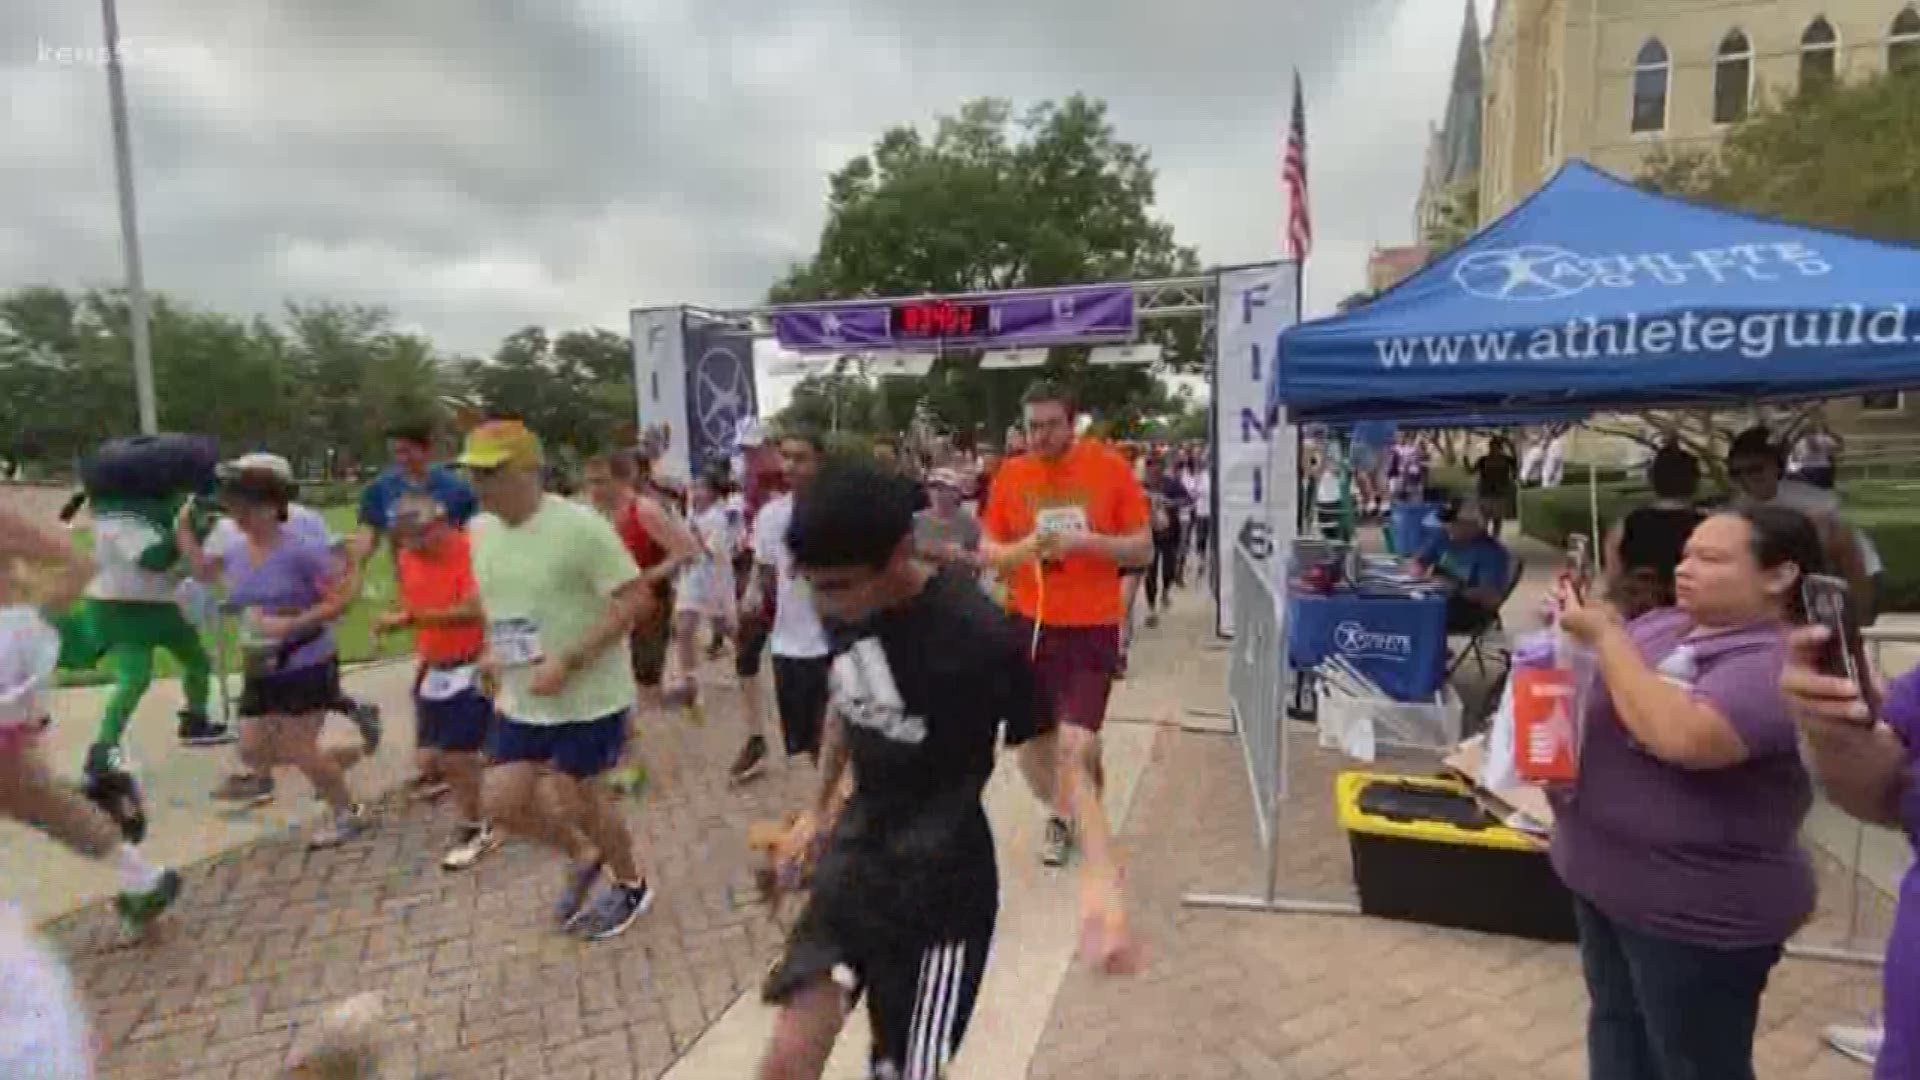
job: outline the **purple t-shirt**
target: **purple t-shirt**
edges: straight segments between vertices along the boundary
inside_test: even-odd
[[[1650,934],[1708,947],[1733,948],[1780,944],[1798,930],[1814,909],[1815,887],[1811,867],[1797,837],[1812,800],[1812,785],[1798,754],[1797,733],[1777,687],[1785,658],[1785,626],[1768,624],[1691,635],[1692,621],[1678,609],[1660,609],[1633,621],[1628,632],[1647,662],[1729,720],[1749,752],[1748,760],[1732,767],[1696,771],[1665,763],[1643,749],[1624,727],[1603,685],[1589,691],[1577,782],[1554,796],[1553,864],[1570,889],[1610,917]]]
[[[290,529],[283,529],[278,544],[256,565],[246,543],[224,545],[220,555],[223,581],[228,590],[228,606],[235,609],[251,609],[271,614],[292,615],[312,608],[324,598],[327,584],[337,570],[337,561],[324,540]],[[281,670],[305,668],[325,662],[336,654],[332,629],[324,628],[318,636],[300,646],[286,660]],[[243,628],[243,648],[248,638]]]
[[[1915,866],[1904,876],[1896,909],[1895,924],[1888,940],[1884,972],[1883,1010],[1886,1038],[1875,1069],[1878,1080],[1904,1080],[1920,1074],[1920,865]],[[1909,760],[1906,784],[1899,807],[1900,820],[1911,844],[1920,850],[1920,787],[1916,787],[1920,765],[1920,669],[1915,669],[1893,681],[1888,687],[1882,709],[1884,719],[1907,745]]]

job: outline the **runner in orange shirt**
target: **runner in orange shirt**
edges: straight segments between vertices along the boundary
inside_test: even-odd
[[[1099,798],[1104,779],[1098,739],[1120,653],[1120,625],[1123,615],[1121,568],[1146,565],[1152,555],[1149,509],[1143,489],[1123,457],[1102,442],[1075,439],[1075,408],[1070,395],[1056,384],[1035,383],[1023,397],[1029,452],[1006,460],[996,477],[984,518],[986,558],[1009,585],[1009,605],[1028,642],[1042,692],[1052,704],[1057,727],[1057,769],[1049,779],[1045,763],[1022,760],[1031,784],[1053,804],[1042,858],[1049,865],[1065,865],[1078,838],[1091,864],[1111,867],[1110,836]],[[1034,740],[1041,754],[1051,739]]]
[[[426,493],[406,493],[397,500],[388,519],[396,545],[400,609],[383,615],[375,625],[382,634],[412,628],[419,665],[413,690],[421,775],[445,777],[461,819],[453,844],[441,859],[444,870],[467,869],[500,843],[483,816],[481,806],[481,752],[494,720],[494,705],[480,681],[477,665],[484,646],[484,622],[471,562],[470,544],[466,531],[450,522],[445,507]]]

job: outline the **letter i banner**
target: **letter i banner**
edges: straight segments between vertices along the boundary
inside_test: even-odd
[[[1521,780],[1535,784],[1566,783],[1577,777],[1576,725],[1574,715],[1577,700],[1574,671],[1561,667],[1516,667],[1512,673],[1514,736],[1514,770]]]

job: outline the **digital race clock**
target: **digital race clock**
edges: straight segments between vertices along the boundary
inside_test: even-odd
[[[957,302],[945,300],[896,301],[889,309],[889,327],[894,340],[963,339],[985,336],[989,333],[991,304],[984,302]]]

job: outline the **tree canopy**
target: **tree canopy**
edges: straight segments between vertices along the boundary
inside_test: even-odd
[[[555,449],[585,454],[632,439],[634,395],[627,338],[603,329],[567,331],[553,338],[537,327],[510,334],[490,360],[451,357],[423,335],[401,329],[385,308],[324,302],[289,304],[279,320],[238,318],[155,295],[150,325],[161,427],[216,435],[227,449],[273,448],[311,472],[330,472],[381,459],[384,432],[400,422],[449,422],[457,411],[507,411],[523,416]],[[0,458],[62,471],[104,439],[137,431],[126,303],[117,292],[27,287],[0,296]]]
[[[1077,95],[1018,113],[1003,99],[977,99],[936,123],[930,136],[910,127],[894,127],[828,179],[828,217],[813,258],[790,271],[769,293],[774,302],[965,292],[1190,275],[1200,271],[1196,253],[1176,243],[1171,227],[1153,216],[1155,174],[1145,151],[1118,138],[1103,103]],[[1055,349],[1043,371],[981,371],[977,353],[944,355],[926,378],[891,376],[874,382],[851,364],[805,378],[795,392],[788,416],[816,423],[837,417],[842,428],[875,431],[904,429],[916,414],[929,414],[950,427],[995,435],[1016,417],[1018,394],[1037,375],[1063,379],[1116,430],[1127,432],[1180,410],[1162,382],[1146,369],[1089,366],[1085,349]],[[1152,327],[1171,367],[1189,370],[1205,363],[1198,323]]]
[[[1650,159],[1640,181],[1651,189],[1777,217],[1807,225],[1838,229],[1886,240],[1920,243],[1920,187],[1912,182],[1920,173],[1920,74],[1902,71],[1838,85],[1819,84],[1766,108],[1729,132],[1717,148],[1706,150],[1661,150]]]

